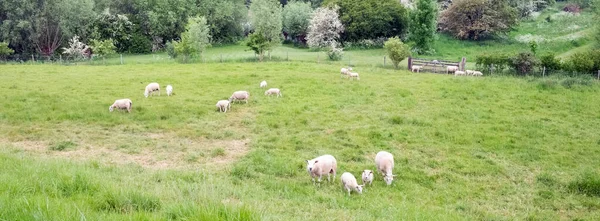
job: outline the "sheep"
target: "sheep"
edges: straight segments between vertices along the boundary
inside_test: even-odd
[[[115,102],[111,105],[109,107],[109,112],[113,112],[113,111],[115,108],[120,109],[126,109],[128,113],[130,113],[132,108],[132,101],[129,99],[118,99],[120,100],[115,100]]]
[[[466,75],[467,75],[470,76],[468,75],[473,75],[474,71],[472,70],[466,70],[465,73],[466,71]]]
[[[341,176],[341,180],[343,187],[344,190],[348,192],[349,197],[350,196],[352,191],[353,190],[359,193],[360,194],[362,194],[363,186],[365,185],[358,185],[356,178],[352,174],[348,172],[344,172]]]
[[[282,94],[280,90],[281,89],[275,88],[270,88],[269,90],[265,91],[265,93],[263,94],[268,95],[276,94],[278,98],[279,97],[283,95]]]
[[[323,155],[318,157],[311,160],[306,160],[308,173],[310,174],[312,178],[313,184],[315,184],[315,177],[319,176],[318,177],[319,184],[323,175],[327,174],[328,178],[328,182],[331,182],[330,177],[332,173],[334,181],[336,177],[337,166],[337,162],[335,158],[331,155]]]
[[[381,151],[379,152],[378,152],[375,158],[375,162],[377,170],[384,176],[384,181],[385,181],[387,185],[391,185],[393,178],[393,177],[397,176],[392,174],[392,173],[394,166],[394,162],[393,155],[390,153],[385,151]]]
[[[483,76],[482,72],[478,71],[473,71],[472,75],[475,76]]]
[[[360,80],[359,74],[355,72],[350,72],[348,75],[348,76],[350,79],[357,78],[355,79]]]
[[[229,100],[220,100],[216,103],[216,107],[220,110],[218,111],[226,113],[228,109],[229,110],[230,110],[231,104]]]
[[[260,88],[267,87],[267,82],[263,80],[264,81],[260,82]]]
[[[370,185],[372,185],[373,177],[374,179],[373,171],[371,170],[363,170],[362,177],[363,185],[366,185],[368,183]]]
[[[463,76],[467,74],[463,71],[455,71],[454,74],[456,76]]]
[[[422,67],[422,66],[417,65],[413,65],[411,69],[412,72],[420,72],[420,71]]]
[[[350,67],[346,68],[341,68],[340,74],[341,72],[341,78],[345,77],[343,76],[348,76],[348,75],[352,70],[352,68]]]
[[[231,96],[229,99],[230,102],[235,101],[242,101],[242,100],[246,102],[247,105],[249,98],[250,95],[249,92],[245,91],[235,91]]]
[[[171,96],[173,91],[173,87],[171,85],[167,85],[166,87],[166,91],[168,96]]]
[[[447,66],[447,74],[449,74],[449,72],[453,72],[458,71],[459,67],[458,69],[458,66]]]
[[[158,91],[160,97],[160,87],[158,83],[151,83],[147,85],[145,89],[144,95],[146,98],[151,95],[153,95],[154,91]]]

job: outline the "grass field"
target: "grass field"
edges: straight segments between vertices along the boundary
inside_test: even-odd
[[[413,73],[370,67],[356,67],[362,79],[354,82],[338,78],[339,65],[295,62],[268,63],[136,64],[111,66],[3,65],[0,81],[0,220],[364,220],[593,220],[600,216],[600,136],[597,131],[600,121],[598,97],[600,85],[588,79],[538,79],[499,77],[475,78]],[[397,178],[392,186],[386,186],[380,178],[362,194],[349,197],[342,191],[340,182],[314,187],[305,169],[305,160],[324,154],[333,154],[338,160],[340,174],[348,170],[356,176],[364,169],[374,169],[373,157],[382,149],[395,154]],[[252,96],[249,104],[233,104],[231,113],[216,112],[215,102],[228,97],[234,90],[249,90]],[[174,85],[175,96],[143,98],[143,87],[151,81]],[[107,111],[114,100],[126,97],[133,100],[133,113]],[[263,79],[283,91],[283,98],[265,97],[257,84]]]

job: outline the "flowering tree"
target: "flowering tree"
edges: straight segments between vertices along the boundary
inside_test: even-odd
[[[88,50],[91,48],[89,46],[79,41],[79,36],[75,36],[70,40],[69,41],[69,47],[67,48],[63,48],[63,54],[66,54],[73,59],[76,60],[87,58],[88,54]]]
[[[339,7],[334,5],[332,8],[319,8],[315,11],[308,27],[307,42],[310,48],[317,48],[332,47],[332,45],[337,48],[340,33],[344,31],[344,27],[339,19],[338,11]]]

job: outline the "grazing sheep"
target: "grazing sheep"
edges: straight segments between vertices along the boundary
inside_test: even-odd
[[[467,70],[465,71],[467,76],[473,75],[474,71],[472,70]]]
[[[371,170],[363,170],[362,177],[363,185],[366,185],[368,183],[370,185],[372,185],[372,182],[374,178],[373,171]]]
[[[422,68],[422,66],[417,65],[413,65],[411,69],[412,72],[420,72],[420,71]]]
[[[171,96],[173,91],[173,87],[171,85],[167,85],[166,87],[166,91],[168,96]]]
[[[482,72],[478,71],[473,71],[472,75],[475,76],[483,76]]]
[[[355,79],[360,80],[359,74],[355,72],[350,72],[348,75],[348,76],[350,79],[357,78]]]
[[[263,80],[260,84],[260,88],[267,87],[267,82]]]
[[[454,74],[456,76],[464,76],[467,74],[463,71],[455,71]]]
[[[391,185],[393,178],[393,177],[397,176],[392,174],[392,173],[394,166],[394,162],[393,155],[390,153],[385,151],[381,151],[379,152],[378,152],[375,158],[375,162],[377,170],[384,176],[384,181],[385,181],[387,185]]]
[[[364,185],[358,185],[356,178],[351,173],[345,172],[341,175],[341,180],[343,187],[348,193],[349,197],[351,195],[352,189],[360,194],[362,194],[362,190]]]
[[[348,76],[348,75],[352,70],[352,68],[350,67],[346,68],[341,68],[340,74],[341,72],[341,78],[345,77],[343,76]]]
[[[235,101],[245,101],[247,104],[250,96],[249,92],[245,91],[237,91],[233,93],[229,99],[230,102]]]
[[[160,87],[158,83],[151,83],[147,85],[145,89],[144,95],[147,99],[147,97],[153,95],[155,91],[158,91],[160,97]]]
[[[120,109],[126,109],[128,113],[130,113],[132,108],[132,101],[129,99],[118,99],[120,100],[115,100],[115,102],[111,105],[109,107],[109,111],[112,113],[115,108]]]
[[[280,89],[276,88],[270,88],[269,90],[265,91],[266,92],[263,94],[268,95],[276,94],[278,98],[279,97],[282,96]]]
[[[458,66],[447,66],[447,74],[451,73],[449,72],[454,72],[459,70]]]
[[[226,114],[227,110],[230,110],[231,105],[230,101],[226,100],[219,100],[216,104],[216,106],[219,110],[221,112],[225,112]]]
[[[333,174],[333,180],[335,180],[337,168],[337,162],[335,158],[331,155],[323,155],[318,157],[311,160],[306,160],[307,164],[307,170],[309,174],[310,174],[312,178],[313,184],[315,183],[315,177],[319,176],[318,177],[319,184],[323,175],[327,174],[328,178],[328,182],[332,182],[330,179],[330,175]]]

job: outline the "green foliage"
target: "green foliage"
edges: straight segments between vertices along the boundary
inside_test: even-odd
[[[116,48],[112,39],[100,40],[92,39],[91,42],[92,52],[102,57],[106,57],[107,55],[114,54]]]
[[[586,172],[579,177],[575,180],[569,183],[568,187],[571,191],[576,193],[583,194],[591,196],[600,197],[600,178],[599,174],[590,172]]]
[[[595,74],[593,73],[597,70],[594,70],[595,62],[594,60],[591,52],[579,52],[570,56],[567,60],[566,68],[570,71],[574,72],[590,74]]]
[[[167,41],[167,43],[165,45],[165,49],[167,53],[167,55],[174,59],[177,58],[177,53],[175,51],[174,44],[177,44],[173,41]]]
[[[338,47],[336,44],[332,44],[327,52],[327,53],[329,60],[334,61],[338,61],[342,59],[344,53],[342,47]]]
[[[264,56],[264,52],[270,50],[272,46],[266,37],[259,33],[253,33],[248,36],[248,37],[245,43],[246,46],[248,47],[258,55],[259,61],[262,61]]]
[[[437,30],[437,9],[438,7],[435,0],[416,0],[416,9],[410,12],[410,16],[411,18],[410,33],[409,39],[415,43],[415,44],[412,50],[418,54],[434,54],[433,47],[435,39],[435,34]]]
[[[388,56],[397,70],[398,67],[400,62],[410,56],[410,51],[408,46],[402,43],[402,42],[398,37],[395,37],[388,39],[385,43],[384,47]]]
[[[549,53],[540,57],[540,66],[546,68],[546,70],[561,70],[562,68],[562,64],[560,59],[556,58],[554,54],[553,53]]]
[[[128,47],[129,47],[128,52],[130,53],[134,53],[141,54],[150,53],[152,50],[152,41],[148,37],[143,35],[139,33],[133,33]]]
[[[201,3],[203,4],[198,4],[198,15],[205,16],[210,29],[210,35],[213,43],[223,44],[226,43],[234,43],[243,38],[244,34],[243,28],[240,24],[246,23],[248,11],[244,4],[245,0],[206,0]]]
[[[13,50],[7,46],[10,45],[6,42],[0,42],[0,59],[4,59],[7,58],[5,57],[14,53],[14,50]]]
[[[176,55],[180,58],[179,62],[185,63],[189,62],[190,58],[197,54],[197,52],[198,52],[196,47],[190,38],[188,34],[182,34],[181,39],[177,41],[172,42],[173,47]]]
[[[533,53],[527,52],[523,52],[518,54],[510,60],[512,60],[512,66],[516,71],[517,73],[521,75],[525,75],[531,73],[535,67],[537,67],[540,63]]]
[[[449,8],[441,13],[439,23],[441,30],[448,33],[457,38],[462,39],[479,40],[488,38],[493,36],[507,33],[517,22],[515,10],[502,0],[457,0]]]
[[[493,54],[486,54],[478,55],[476,58],[476,63],[477,69],[481,70],[487,73],[496,72],[496,73],[504,71],[505,69],[511,65],[512,65],[512,61],[509,55],[502,53],[495,53]]]
[[[202,54],[206,48],[210,46],[211,35],[210,34],[210,30],[205,17],[195,17],[189,19],[186,28],[186,32],[181,35],[188,35],[191,42],[195,48],[195,52]]]
[[[330,6],[337,5],[340,7],[339,14],[340,19],[345,28],[345,31],[342,36],[344,41],[350,41],[355,42],[364,39],[375,39],[379,37],[385,37],[402,36],[407,33],[409,20],[408,16],[408,12],[398,0],[328,0],[323,3]]]
[[[279,45],[281,41],[282,31],[282,9],[281,5],[278,0],[253,0],[250,6],[250,21],[254,28],[254,32],[259,34],[264,37],[271,46]]]
[[[530,49],[531,53],[535,56],[537,52],[538,45],[536,41],[530,41],[529,44]]]
[[[128,17],[126,15],[118,14],[111,14],[109,10],[107,9],[97,17],[92,26],[93,27],[92,38],[99,40],[113,39],[113,40],[118,52],[129,52],[130,41],[132,37],[133,23],[129,21]]]
[[[287,33],[291,37],[295,40],[303,40],[302,38],[307,35],[308,28],[313,11],[309,2],[294,1],[290,1],[283,9],[282,15],[283,21],[283,31]],[[299,37],[301,39],[295,39]]]

